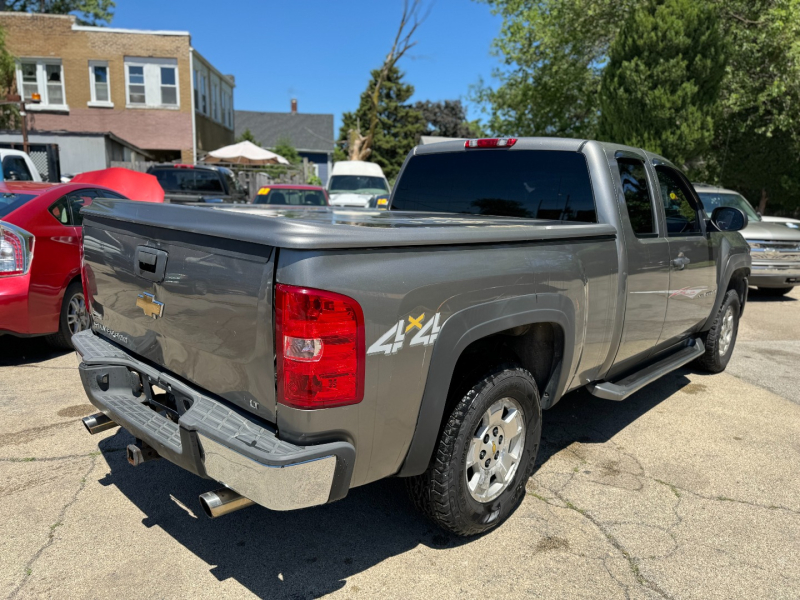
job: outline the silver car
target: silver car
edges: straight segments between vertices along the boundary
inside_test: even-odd
[[[749,222],[748,226],[740,232],[751,246],[752,270],[749,283],[765,293],[778,296],[789,293],[795,285],[800,285],[800,230],[785,222],[765,221],[742,195],[732,190],[703,184],[694,184],[695,188],[703,203],[705,211],[709,216],[718,206],[730,206],[740,209],[747,215]]]

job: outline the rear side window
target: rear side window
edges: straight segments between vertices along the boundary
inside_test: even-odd
[[[623,193],[632,229],[637,237],[654,237],[656,233],[654,221],[653,206],[650,197],[645,166],[644,162],[636,159],[619,157],[617,160]]]
[[[33,181],[33,178],[29,169],[24,159],[20,156],[11,155],[4,157],[2,163],[4,179],[8,181]]]
[[[478,150],[450,153],[419,155],[410,159],[397,185],[391,208],[397,210],[441,212],[571,221],[596,222],[597,218],[587,164],[583,155],[576,152],[538,150]]]
[[[180,192],[191,192],[212,193],[225,194],[221,178],[218,172],[199,169],[187,168],[176,168],[174,169],[156,169],[151,172],[158,180],[162,187],[165,191]]]
[[[18,208],[19,208],[35,197],[34,195],[9,193],[2,193],[0,196],[0,218],[5,217]]]
[[[254,204],[261,204],[281,206],[326,206],[327,202],[323,191],[319,190],[308,190],[276,189],[262,188],[256,196],[254,200]]]

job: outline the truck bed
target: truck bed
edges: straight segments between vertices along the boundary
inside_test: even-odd
[[[421,246],[463,244],[484,244],[616,236],[616,230],[612,225],[440,213],[426,213],[328,208],[291,210],[254,206],[226,206],[193,207],[149,204],[112,200],[97,200],[83,211],[86,218],[94,220],[113,220],[283,248],[312,250],[346,248]]]

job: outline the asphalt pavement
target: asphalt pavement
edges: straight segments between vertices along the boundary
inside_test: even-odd
[[[0,338],[0,598],[295,598],[508,598],[798,598],[800,584],[800,288],[782,300],[751,294],[733,359],[725,373],[711,376],[682,368],[620,403],[598,400],[583,392],[571,394],[545,414],[539,465],[521,505],[503,526],[477,539],[461,540],[430,525],[410,507],[401,480],[386,480],[351,491],[347,498],[331,505],[283,514],[254,506],[211,522],[201,513],[196,496],[215,487],[161,459],[134,469],[127,464],[124,449],[133,439],[120,429],[89,437],[79,419],[94,411],[82,391],[74,353],[53,353],[41,341]]]

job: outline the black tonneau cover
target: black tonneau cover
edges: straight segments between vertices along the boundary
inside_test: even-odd
[[[309,249],[414,246],[522,242],[591,237],[613,237],[617,233],[612,225],[483,216],[335,208],[278,209],[254,205],[236,206],[231,205],[199,207],[99,199],[82,210],[85,219],[103,221],[120,221],[284,248]]]

